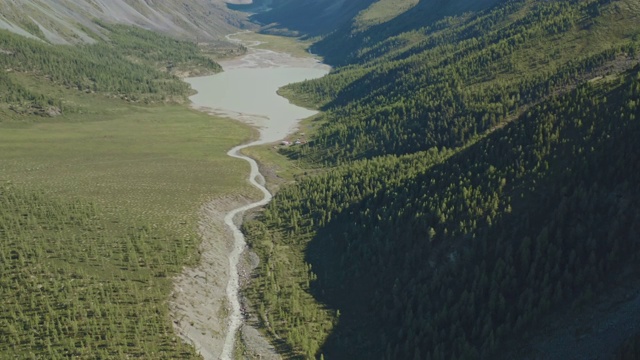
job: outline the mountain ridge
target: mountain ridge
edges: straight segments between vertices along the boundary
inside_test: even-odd
[[[225,35],[239,28],[253,28],[244,14],[229,9],[223,0],[205,1],[206,0],[180,1],[157,0],[151,3],[147,1],[135,0],[0,0],[0,27],[22,35],[43,40],[56,44],[93,43],[99,38],[104,38],[106,32],[95,23],[95,19],[116,24],[132,25],[169,34],[177,38],[207,42],[222,40]]]

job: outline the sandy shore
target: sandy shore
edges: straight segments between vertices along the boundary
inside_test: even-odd
[[[219,108],[208,107],[204,104],[194,103],[193,107],[213,115],[228,117],[258,127],[260,139],[249,144],[240,145],[230,150],[227,155],[250,162],[251,170],[248,181],[263,193],[262,199],[249,199],[241,197],[227,197],[214,200],[202,207],[202,219],[199,230],[203,240],[200,249],[202,259],[198,267],[186,269],[175,280],[175,287],[170,299],[170,307],[175,330],[184,341],[193,345],[205,360],[232,359],[238,333],[246,350],[245,358],[280,359],[275,350],[245,318],[248,314],[243,311],[239,292],[241,284],[248,280],[251,269],[257,265],[257,258],[248,253],[239,225],[245,211],[265,205],[271,198],[271,193],[264,187],[265,181],[256,161],[239,153],[242,148],[273,142],[294,130],[287,125],[258,114],[251,114]],[[296,58],[289,55],[268,50],[250,48],[249,53],[237,59],[220,62],[225,71],[241,68],[256,68],[291,67],[329,70],[327,66],[312,58]]]

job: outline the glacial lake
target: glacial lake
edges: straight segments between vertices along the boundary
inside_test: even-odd
[[[235,62],[231,64],[222,63],[225,72],[210,76],[184,79],[199,93],[189,98],[196,107],[206,108],[212,113],[237,119],[258,127],[260,130],[262,143],[268,143],[283,139],[293,131],[301,119],[314,115],[315,111],[296,106],[277,94],[277,90],[284,85],[309,79],[318,78],[328,73],[330,67],[314,62],[302,62],[303,67],[289,66],[282,66],[271,59],[268,65],[261,64],[261,67],[255,67],[255,63],[244,64]],[[291,58],[285,57],[283,62]],[[268,52],[264,55],[274,55]]]

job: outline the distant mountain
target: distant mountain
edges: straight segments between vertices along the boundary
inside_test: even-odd
[[[458,15],[468,12],[487,8],[500,0],[458,1],[432,0],[355,0],[351,1],[337,0],[259,0],[252,3],[248,8],[261,9],[251,19],[266,26],[266,31],[281,32],[286,29],[292,34],[306,36],[326,36],[317,44],[325,55],[335,56],[335,54],[326,54],[335,50],[334,48],[324,49],[325,43],[335,43],[339,46],[345,45],[351,50],[359,49],[367,42],[375,42],[398,33],[422,27],[429,22],[442,17]]]
[[[254,15],[251,19],[264,25],[274,24],[276,31],[282,31],[283,27],[294,33],[318,35],[330,32],[346,23],[360,12],[376,1],[372,0],[354,0],[350,1],[342,0],[267,0],[258,2],[253,6],[258,5],[269,10]]]
[[[0,29],[6,29],[25,36],[39,38],[55,44],[86,43],[94,43],[96,38],[103,36],[103,31],[93,20],[98,19],[106,22],[133,25],[152,30],[168,33],[179,38],[209,41],[221,38],[225,34],[236,29],[249,26],[243,14],[229,9],[223,0],[144,0],[0,0]]]

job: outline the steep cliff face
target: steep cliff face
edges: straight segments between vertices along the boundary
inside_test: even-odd
[[[49,42],[58,44],[91,43],[97,38],[103,35],[103,30],[93,21],[97,19],[112,23],[119,23],[137,26],[170,34],[180,38],[207,41],[215,40],[236,29],[250,26],[242,13],[229,10],[223,0],[53,0],[0,0],[0,27],[25,36],[36,37]]]

